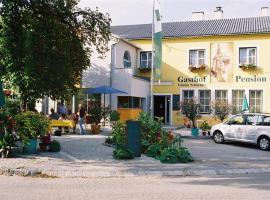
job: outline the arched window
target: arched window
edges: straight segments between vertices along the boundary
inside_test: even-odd
[[[124,56],[123,62],[124,64],[124,68],[130,68],[131,66],[131,59],[129,51],[125,51]]]

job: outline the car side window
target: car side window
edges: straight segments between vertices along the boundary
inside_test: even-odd
[[[255,115],[247,115],[246,118],[246,125],[255,125],[257,121],[256,117],[257,118]]]
[[[260,126],[270,126],[270,116],[258,116],[257,125]]]
[[[245,121],[244,116],[240,115],[236,116],[230,119],[229,122],[230,125],[244,125],[245,123]]]

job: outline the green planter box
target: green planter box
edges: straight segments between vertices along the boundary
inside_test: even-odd
[[[131,121],[127,121],[127,147],[132,151],[134,156],[137,157],[141,157],[141,136],[140,129],[141,131],[140,122],[138,121],[133,121],[129,120]]]
[[[191,135],[195,137],[198,137],[199,133],[199,129],[197,128],[192,128],[191,131]]]
[[[37,139],[30,139],[29,142],[29,144],[25,145],[23,148],[23,152],[27,154],[33,154],[37,153]]]

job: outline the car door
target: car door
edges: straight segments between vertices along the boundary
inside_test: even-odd
[[[266,135],[270,137],[270,116],[263,115],[259,115],[257,120],[256,127],[256,134],[255,139],[257,142],[257,138],[261,135]]]
[[[245,116],[243,115],[237,115],[233,117],[228,121],[229,128],[228,126],[227,137],[230,139],[237,140],[241,139],[243,133],[245,128]]]
[[[249,142],[254,142],[256,140],[256,136],[258,131],[257,129],[258,129],[257,123],[258,121],[258,117],[260,116],[256,115],[252,114],[253,115],[246,115],[246,125],[242,133],[241,134],[241,139],[246,141]]]

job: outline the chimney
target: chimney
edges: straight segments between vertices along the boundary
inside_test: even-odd
[[[202,12],[192,12],[192,21],[195,21],[204,20],[204,12],[200,11]]]
[[[216,10],[214,12],[214,18],[217,19],[223,19],[223,12],[222,7],[216,7]]]
[[[261,16],[269,16],[269,7],[261,7]]]

